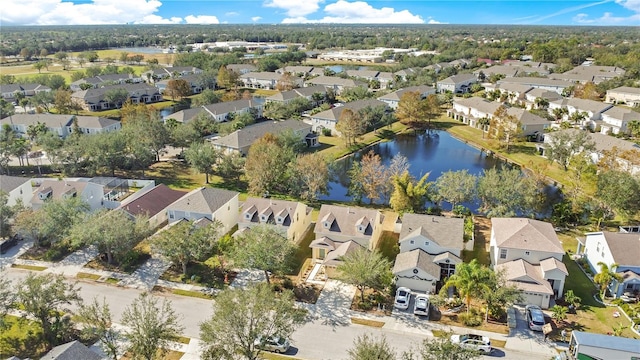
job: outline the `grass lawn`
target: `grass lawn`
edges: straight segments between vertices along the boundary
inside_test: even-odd
[[[397,134],[405,131],[407,127],[399,122],[396,122],[392,124],[391,128],[385,127],[377,130],[377,132],[370,132],[362,136],[356,145],[346,146],[343,138],[332,136],[320,136],[319,140],[321,147],[320,153],[324,155],[328,159],[337,159],[359,150],[377,142],[387,140],[393,138]]]
[[[171,162],[161,162],[153,164],[145,173],[146,177],[155,179],[157,183],[161,183],[173,189],[182,190],[191,190],[203,186],[205,182],[205,175],[194,172],[185,162],[169,161]]]
[[[21,358],[38,358],[48,351],[42,346],[41,339],[41,329],[38,324],[12,315],[3,316],[7,326],[0,331],[0,358],[7,358],[11,356],[17,356]]]
[[[158,351],[155,358],[165,360],[177,360],[181,359],[184,354],[185,353],[177,351],[171,350],[166,350],[163,356],[161,356],[161,350],[158,350]],[[134,355],[129,352],[127,352],[119,359],[122,360],[132,360]]]
[[[474,246],[472,251],[462,250],[462,257],[464,262],[469,262],[474,259],[477,259],[480,264],[490,266],[489,245],[491,226],[490,219],[480,216],[474,216],[475,236]]]
[[[393,263],[400,250],[398,244],[399,234],[391,231],[383,231],[379,242],[377,248],[381,252],[383,256]]]
[[[159,277],[164,280],[180,283],[186,283],[201,286],[221,289],[228,285],[235,277],[235,273],[231,272],[227,272],[227,282],[225,282],[225,275],[222,271],[217,257],[214,256],[204,261],[194,261],[189,264],[187,270],[187,275],[182,274],[182,269],[180,265],[173,265]]]
[[[360,318],[351,317],[351,322],[354,324],[363,325],[373,327],[380,328],[384,326],[385,322]]]
[[[259,358],[265,360],[302,360],[299,358],[290,356],[267,352],[264,351],[260,353]]]
[[[42,271],[47,269],[47,267],[41,266],[28,265],[18,264],[12,264],[12,266],[10,267],[16,268],[29,270],[36,271]]]
[[[76,277],[79,279],[86,279],[96,281],[102,276],[95,274],[80,272],[76,274]]]

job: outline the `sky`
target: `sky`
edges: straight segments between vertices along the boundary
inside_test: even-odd
[[[369,0],[2,0],[0,11],[0,25],[79,25],[102,24],[251,24],[341,23],[356,24],[483,24],[640,26],[640,0],[563,1],[557,0],[522,0],[518,1],[502,0]]]

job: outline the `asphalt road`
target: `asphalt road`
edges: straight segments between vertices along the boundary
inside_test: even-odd
[[[369,334],[375,337],[384,336],[392,348],[399,354],[416,348],[424,340],[429,338],[414,329],[397,328],[393,329],[367,327],[362,325],[352,325],[348,319],[341,323],[328,322],[321,319],[315,319],[305,324],[294,333],[291,340],[293,346],[287,354],[306,360],[326,360],[346,359],[355,339],[361,334]],[[90,282],[78,282],[82,298],[87,302],[97,297],[100,301],[104,298],[109,305],[115,322],[119,322],[124,309],[140,294],[141,290],[120,287]],[[156,295],[160,298],[165,298],[171,301],[174,309],[181,316],[185,336],[195,338],[199,337],[199,324],[210,317],[213,310],[212,301],[195,298],[172,295]],[[505,351],[498,349],[490,356],[484,356],[488,359],[499,358],[518,360],[547,360],[549,357],[528,353],[521,353],[509,350]],[[7,269],[4,275],[15,283],[27,276],[28,271],[17,269]]]

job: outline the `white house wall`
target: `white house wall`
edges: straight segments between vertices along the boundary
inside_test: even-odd
[[[538,265],[541,261],[548,258],[553,257],[562,262],[563,253],[559,253],[536,251],[531,251],[520,249],[508,248],[507,253],[506,259],[500,259],[500,250],[505,248],[496,248],[494,251],[492,246],[492,254],[494,257],[494,261],[493,265],[500,264],[508,262],[515,260],[522,259],[534,265]],[[529,253],[527,256],[526,252],[528,251]]]
[[[231,230],[237,223],[239,210],[239,195],[236,195],[230,200],[225,204],[214,212],[212,220],[216,220],[221,222],[223,226],[221,234],[225,234]]]
[[[435,293],[435,286],[433,285],[438,279],[435,278],[434,275],[429,274],[422,270],[417,268],[418,273],[414,274],[413,269],[409,269],[396,274],[396,287],[406,287],[414,291],[429,293]]]
[[[20,203],[26,207],[30,207],[31,203],[30,203],[33,196],[33,188],[29,179],[25,183],[11,191],[8,195],[7,204],[9,206],[13,206]]]
[[[602,262],[609,266],[615,262],[603,234],[587,234],[586,239],[585,245],[585,249],[584,253],[591,268],[596,274],[599,270],[598,262]]]
[[[440,254],[446,252],[450,252],[456,256],[460,257],[461,249],[442,247],[432,240],[427,238],[423,236],[406,237],[400,244],[400,252],[402,253],[410,251],[416,249],[421,249],[426,252],[430,254]],[[426,242],[430,243],[427,245],[424,243]],[[415,242],[412,245],[411,241]]]

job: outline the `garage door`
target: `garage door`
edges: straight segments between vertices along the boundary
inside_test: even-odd
[[[523,292],[523,300],[524,304],[528,304],[535,305],[542,307],[543,300],[543,296],[542,294],[526,292]]]
[[[414,291],[423,292],[427,292],[431,290],[432,286],[430,281],[426,281],[415,279],[399,278],[396,283],[397,287],[406,287]]]

